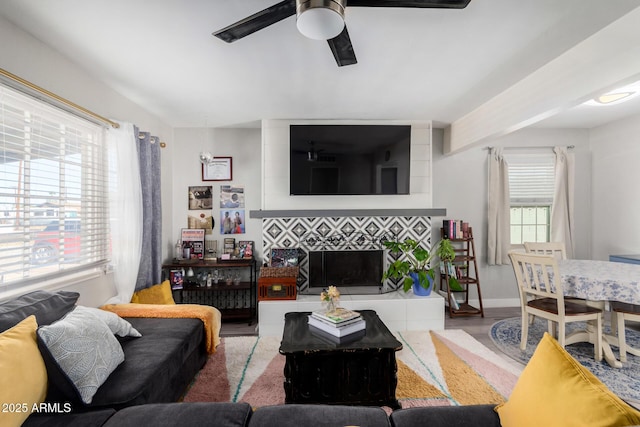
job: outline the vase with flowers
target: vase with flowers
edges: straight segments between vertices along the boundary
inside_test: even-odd
[[[335,311],[338,307],[339,300],[340,296],[340,292],[338,290],[336,286],[329,286],[327,289],[322,291],[320,297],[323,304],[325,308],[325,313],[331,313]]]

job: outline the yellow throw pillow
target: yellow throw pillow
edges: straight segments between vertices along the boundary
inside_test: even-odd
[[[0,412],[0,426],[20,426],[31,413],[34,406],[44,402],[47,391],[47,371],[42,357],[37,345],[36,333],[37,325],[35,316],[31,315],[13,327],[0,334],[0,403],[3,405]]]
[[[600,380],[565,351],[549,334],[545,333],[528,364],[523,371],[507,402],[496,407],[502,427],[516,427],[541,426],[548,427],[587,426],[592,427],[605,426],[610,427],[640,424],[640,412],[628,405],[608,389]]]
[[[165,280],[164,282],[136,292],[132,295],[131,303],[148,304],[175,304],[169,280]]]

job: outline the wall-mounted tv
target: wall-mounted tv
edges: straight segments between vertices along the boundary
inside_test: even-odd
[[[411,125],[290,125],[290,195],[366,195],[389,194],[409,194],[411,130]]]

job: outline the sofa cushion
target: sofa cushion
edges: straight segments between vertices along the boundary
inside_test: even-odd
[[[521,374],[507,402],[496,407],[502,427],[552,426],[583,425],[592,427],[605,426],[613,427],[640,424],[640,412],[634,409],[611,392],[600,380],[565,351],[549,334],[545,333],[530,360]]]
[[[290,427],[309,426],[320,427],[353,426],[383,427],[390,426],[387,414],[381,407],[368,407],[333,405],[289,404],[287,405],[267,406],[256,409],[249,422],[249,427]]]
[[[246,427],[252,412],[251,406],[246,403],[199,403],[181,403],[151,404],[129,407],[119,411],[106,423],[105,427],[130,427],[151,426],[212,427]]]
[[[90,404],[95,393],[117,366],[124,361],[124,354],[120,344],[106,324],[93,314],[87,311],[75,309],[62,319],[47,326],[41,327],[37,331],[40,348],[46,363],[50,378],[66,395],[70,400],[79,397],[84,404]]]
[[[130,323],[114,313],[96,308],[77,306],[75,309],[93,314],[106,324],[114,335],[122,337],[140,337],[141,335]]]
[[[50,412],[33,413],[21,427],[101,427],[117,412],[113,409],[108,409],[77,413],[68,413],[64,412],[69,408],[70,403],[67,406],[61,405],[57,407],[53,406],[54,409]]]
[[[131,318],[125,318],[143,335],[138,338],[119,338],[125,355],[125,361],[115,370],[98,390],[90,407],[112,407],[118,409],[134,405],[177,401],[206,361],[206,354],[203,323],[199,319]]]
[[[390,416],[390,422],[393,427],[413,427],[423,425],[427,425],[432,427],[471,426],[494,427],[501,427],[500,420],[498,414],[494,411],[495,405],[491,404],[485,405],[449,406],[420,407],[410,408],[393,411]]]
[[[36,340],[36,333],[37,325],[35,316],[31,315],[13,327],[0,334],[0,402],[3,406],[0,410],[0,425],[4,427],[20,426],[30,414],[34,404],[38,404],[44,401],[47,389],[47,374],[44,362],[38,348]]]
[[[30,315],[35,315],[37,324],[40,326],[48,325],[59,319],[72,310],[80,294],[76,292],[60,291],[54,293],[42,290],[38,290],[0,303],[0,332],[4,331],[16,325]]]
[[[160,284],[155,285],[145,289],[140,290],[134,293],[131,300],[132,303],[147,304],[175,304],[169,280],[166,280]]]

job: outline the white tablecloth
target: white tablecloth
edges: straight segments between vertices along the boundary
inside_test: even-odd
[[[563,279],[564,295],[596,301],[617,301],[640,305],[640,265],[614,262],[591,260],[572,260],[560,260],[558,264],[560,273]]]

